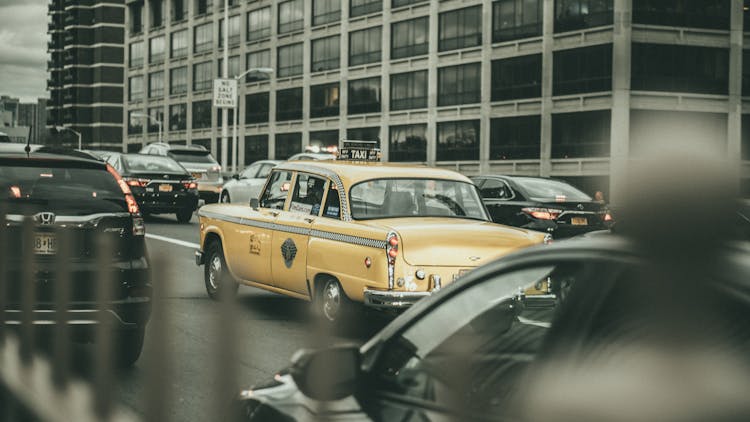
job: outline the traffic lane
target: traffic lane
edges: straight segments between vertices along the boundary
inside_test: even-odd
[[[146,231],[147,235],[156,235],[175,239],[186,242],[198,244],[200,236],[199,229],[199,223],[197,215],[194,213],[190,221],[185,224],[178,223],[175,214],[168,214],[150,215],[145,217]]]

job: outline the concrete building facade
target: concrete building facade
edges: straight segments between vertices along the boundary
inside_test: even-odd
[[[239,166],[264,158],[283,159],[310,146],[336,145],[341,138],[379,140],[386,161],[415,162],[455,169],[466,174],[493,173],[553,176],[573,180],[588,190],[617,191],[627,161],[641,146],[658,141],[666,133],[704,133],[732,155],[750,159],[750,96],[750,67],[750,36],[743,32],[748,13],[744,0],[231,0],[229,11],[229,77],[254,67],[273,67],[272,76],[250,74],[241,81],[238,115]],[[223,0],[127,0],[125,65],[126,71],[123,150],[135,151],[158,138],[157,120],[164,124],[164,140],[171,143],[204,145],[220,157],[221,114],[211,106],[211,80],[221,75]],[[750,164],[744,160],[743,174],[750,177]]]

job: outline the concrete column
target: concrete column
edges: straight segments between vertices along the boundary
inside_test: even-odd
[[[278,37],[277,33],[278,27],[278,5],[272,4],[270,9],[271,33],[271,38],[270,45],[273,46],[270,50],[270,56],[271,66],[274,70],[274,74],[271,77],[269,83],[269,103],[268,158],[275,159],[275,155],[276,113],[276,91],[278,75]]]
[[[611,127],[610,166],[610,203],[617,204],[623,200],[627,179],[627,171],[629,156],[630,134],[630,91],[631,69],[632,29],[632,0],[614,0],[614,7],[613,63]]]
[[[436,162],[437,138],[437,116],[438,94],[438,73],[439,73],[437,56],[438,52],[439,12],[439,5],[438,1],[431,1],[429,11],[429,46],[428,67],[429,71],[428,76],[428,118],[426,134],[427,144],[427,165],[434,166]]]
[[[305,147],[309,145],[310,139],[309,135],[310,129],[310,89],[312,68],[311,64],[312,60],[312,42],[311,38],[312,16],[312,1],[303,2],[305,24],[304,26],[305,32],[303,48],[303,68],[302,101],[302,140],[301,151],[305,151]]]
[[[553,75],[553,50],[554,42],[553,38],[554,28],[554,0],[544,0],[543,7],[542,79],[542,95],[540,141],[540,175],[546,177],[550,175],[551,171],[551,160],[552,124],[551,112],[553,105],[552,99]]]
[[[727,149],[728,157],[734,160],[737,184],[736,188],[739,189],[739,182],[741,174],[741,134],[742,112],[742,73],[743,45],[744,41],[743,32],[743,14],[738,11],[743,10],[743,0],[731,0],[731,10],[737,13],[731,12],[729,70],[729,90],[727,144]]]
[[[349,63],[349,22],[350,1],[342,1],[341,6],[341,15],[340,28],[341,38],[340,42],[342,54],[340,60],[341,65],[339,83],[339,135],[340,139],[347,138],[348,116],[348,73]]]
[[[481,74],[481,99],[480,122],[480,135],[479,133],[480,147],[479,155],[480,163],[480,174],[485,174],[489,172],[490,168],[489,162],[490,158],[491,122],[491,102],[492,68],[491,63],[492,41],[492,2],[489,0],[484,0],[482,6],[483,10],[482,19],[482,51]]]
[[[383,18],[382,34],[381,67],[381,105],[382,115],[380,126],[380,146],[384,163],[388,161],[389,147],[389,128],[387,123],[390,119],[388,118],[390,111],[390,57],[391,35],[391,2],[387,1],[383,3],[383,10],[382,14]]]

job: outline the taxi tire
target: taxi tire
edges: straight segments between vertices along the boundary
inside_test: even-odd
[[[133,366],[140,356],[142,351],[145,335],[145,327],[138,327],[140,328],[122,330],[117,332],[115,337],[116,343],[115,342],[116,362],[118,367],[123,368],[127,368]]]
[[[316,293],[313,300],[314,311],[317,317],[324,323],[335,326],[343,326],[348,321],[354,306],[353,302],[347,297],[345,292],[338,281],[332,277],[327,277],[320,280],[316,283]],[[338,305],[337,310],[333,316],[326,308],[327,301],[331,301],[330,292],[338,292],[337,297],[337,301]]]
[[[220,290],[228,287],[227,295],[232,298],[236,295],[239,285],[226,270],[227,267],[222,248],[222,243],[218,240],[214,240],[209,243],[206,249],[206,258],[204,266],[204,283],[209,297],[214,300],[219,301],[224,293]],[[217,286],[212,286],[210,276],[211,268],[215,258],[219,258],[220,267],[220,271],[218,275]],[[213,277],[217,278],[216,273]]]
[[[183,224],[189,223],[192,218],[193,214],[193,210],[189,208],[177,210],[176,215],[178,223]]]

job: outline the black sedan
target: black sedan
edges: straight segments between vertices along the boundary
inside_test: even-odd
[[[570,237],[597,230],[603,230],[609,228],[613,222],[612,217],[603,203],[594,200],[589,196],[573,186],[563,181],[548,178],[511,176],[479,176],[472,179],[479,189],[482,198],[494,222],[507,225],[550,233],[557,239]]]
[[[270,383],[240,392],[235,416],[244,421],[322,421],[587,420],[685,420],[679,416],[700,414],[704,420],[747,420],[721,418],[750,413],[746,398],[749,330],[741,323],[750,311],[750,264],[747,245],[730,245],[717,256],[713,270],[682,273],[688,268],[676,268],[637,252],[643,249],[614,235],[531,248],[481,267],[406,311],[362,347],[346,346],[297,353],[290,368],[279,373]],[[542,279],[552,281],[557,299],[540,303],[518,293]]]
[[[199,198],[196,181],[189,172],[172,158],[152,155],[111,153],[107,160],[122,176],[129,186],[144,214],[175,213],[179,222],[184,223],[189,222],[198,205]]]

